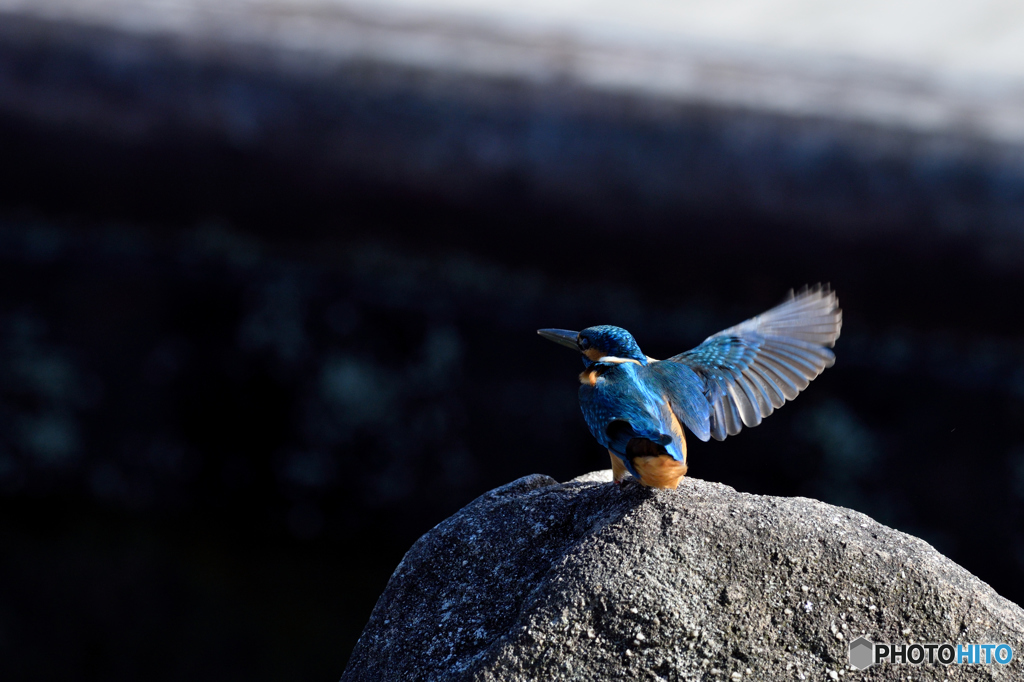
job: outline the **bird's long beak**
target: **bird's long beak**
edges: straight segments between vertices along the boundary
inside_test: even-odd
[[[562,345],[578,350],[577,341],[578,332],[574,331],[559,329],[540,329],[537,333],[544,338]]]

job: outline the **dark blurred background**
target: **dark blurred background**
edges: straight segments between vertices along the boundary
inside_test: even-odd
[[[654,0],[643,6],[648,23],[620,33],[614,8],[586,16],[443,2],[375,7],[352,2],[230,2],[46,1],[0,3],[0,675],[4,679],[335,680],[392,570],[417,537],[480,494],[523,475],[542,472],[562,481],[609,464],[582,424],[576,396],[579,359],[536,336],[536,328],[617,324],[632,330],[647,354],[664,358],[779,302],[789,288],[826,280],[838,291],[845,319],[836,365],[763,425],[720,443],[691,442],[691,475],[759,494],[812,497],[853,508],[924,539],[1019,604],[1024,590],[1024,154],[1024,98],[1011,55],[973,79],[942,78],[947,62],[861,54],[864,34],[830,52],[812,44],[786,51],[747,35],[744,49],[715,49],[664,28],[687,23]]]

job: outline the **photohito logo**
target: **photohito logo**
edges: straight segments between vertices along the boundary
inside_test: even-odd
[[[915,665],[926,663],[939,663],[943,665],[958,664],[993,664],[1006,665],[1013,659],[1013,648],[1005,643],[993,644],[962,644],[940,643],[891,644],[875,643],[864,635],[849,643],[849,663],[855,670],[863,670],[879,663],[907,663]]]

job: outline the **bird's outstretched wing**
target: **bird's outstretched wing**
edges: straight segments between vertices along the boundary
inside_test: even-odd
[[[831,349],[839,336],[842,323],[842,313],[836,296],[827,285],[818,285],[790,295],[786,301],[762,314],[715,334],[693,349],[654,364],[671,363],[686,365],[704,380],[704,394],[711,405],[705,429],[691,429],[701,440],[707,440],[706,433],[718,440],[739,432],[743,426],[753,427],[787,401],[791,400],[825,369],[834,363],[835,356]],[[670,364],[660,371],[669,371]]]

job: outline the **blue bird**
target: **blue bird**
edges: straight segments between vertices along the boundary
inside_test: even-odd
[[[615,483],[621,482],[628,471],[645,486],[674,489],[687,472],[684,426],[701,441],[722,440],[739,432],[743,426],[753,427],[797,395],[826,368],[835,364],[832,348],[840,334],[843,316],[836,296],[828,286],[817,285],[794,294],[791,290],[786,301],[762,314],[713,335],[693,349],[661,361],[646,356],[628,330],[609,325],[593,326],[579,332],[557,329],[537,330],[542,337],[580,351],[585,368],[580,377],[579,397],[584,418],[594,438],[609,451]]]

